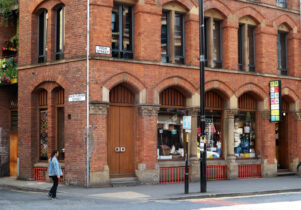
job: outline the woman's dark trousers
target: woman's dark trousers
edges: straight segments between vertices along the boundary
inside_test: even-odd
[[[58,185],[58,180],[57,176],[51,176],[51,177],[53,181],[53,185],[49,193],[50,194],[52,198],[56,198],[56,193]]]

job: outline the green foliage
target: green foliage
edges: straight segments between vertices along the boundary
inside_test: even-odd
[[[0,0],[0,14],[2,18],[3,21],[6,21],[17,17],[18,15],[18,10],[16,6],[20,2],[17,0]]]
[[[17,59],[13,57],[6,59],[0,59],[0,85],[3,84],[1,85],[7,84],[11,84],[11,80],[15,78],[17,78]]]

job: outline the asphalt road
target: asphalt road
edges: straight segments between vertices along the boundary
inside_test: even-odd
[[[118,209],[131,209],[135,210],[162,209],[166,210],[187,209],[226,210],[235,210],[240,209],[253,210],[278,210],[301,210],[301,193],[289,193],[266,195],[259,195],[224,198],[191,199],[183,200],[156,200],[142,199],[137,196],[131,195],[113,198],[100,197],[96,194],[84,194],[84,195],[65,193],[58,193],[58,200],[50,200],[45,193],[30,192],[13,190],[0,188],[0,209],[14,209],[12,210],[19,209],[67,209],[73,210],[80,209],[107,209],[111,210]]]

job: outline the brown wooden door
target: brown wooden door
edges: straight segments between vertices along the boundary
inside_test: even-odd
[[[108,162],[110,170],[110,177],[125,177],[134,176],[135,167],[134,166],[134,106],[123,106],[111,105],[109,109],[108,120]]]
[[[279,159],[280,168],[284,169],[288,169],[289,168],[288,151],[288,121],[287,116],[283,116],[282,119],[282,120],[279,124],[279,145],[278,149]]]
[[[10,176],[17,176],[17,163],[18,145],[18,132],[16,131],[11,131],[10,136]]]

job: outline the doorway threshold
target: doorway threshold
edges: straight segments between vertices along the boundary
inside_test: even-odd
[[[120,187],[135,186],[140,185],[140,183],[137,178],[138,177],[126,177],[122,178],[112,178],[111,177],[110,182],[112,186],[113,187]]]
[[[293,172],[288,169],[278,169],[277,172],[277,176],[292,176],[296,175],[296,172]]]

